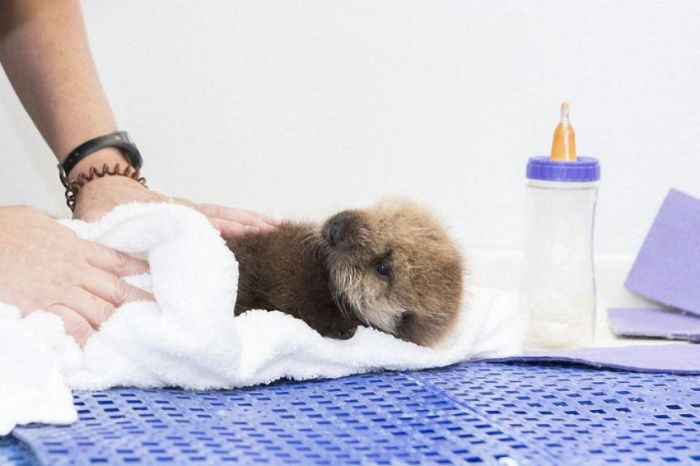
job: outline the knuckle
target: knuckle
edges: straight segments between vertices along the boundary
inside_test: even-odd
[[[52,288],[55,290],[54,295],[64,298],[57,301],[73,300],[79,295],[81,290],[81,286],[79,282],[68,281],[62,282],[57,280]]]
[[[85,341],[92,332],[92,328],[87,321],[79,317],[75,314],[71,314],[63,317],[64,324],[66,333],[72,336],[80,342]]]
[[[114,283],[114,302],[120,305],[127,301],[129,296],[129,292],[128,285],[124,281],[120,279],[116,279]]]
[[[114,256],[113,262],[114,260],[115,267],[118,272],[124,272],[127,268],[129,263],[129,259],[127,255],[116,250],[113,252]]]
[[[115,310],[115,306],[113,304],[109,303],[105,303],[102,308],[100,315],[100,320],[98,323],[102,323],[109,319],[111,317]]]
[[[222,210],[220,206],[213,204],[207,204],[203,206],[203,213],[204,213],[209,216],[217,217],[218,218],[222,218],[223,216]]]

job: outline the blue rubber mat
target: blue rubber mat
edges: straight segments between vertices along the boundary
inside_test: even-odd
[[[13,434],[34,452],[35,457],[14,460],[50,465],[89,464],[237,464],[490,464],[499,465],[700,464],[700,377],[603,371],[571,366],[477,363],[419,372],[375,373],[322,381],[277,383],[269,386],[225,391],[144,390],[122,389],[96,393],[76,392],[75,397],[81,420],[73,425],[17,428]],[[0,445],[0,462],[13,457],[2,454],[12,447]]]
[[[27,447],[11,436],[0,437],[0,465],[27,466],[33,466],[37,464],[37,462],[32,453]]]

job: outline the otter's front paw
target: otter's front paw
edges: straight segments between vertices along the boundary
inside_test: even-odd
[[[348,327],[338,326],[333,326],[328,328],[327,328],[320,332],[322,336],[342,340],[346,340],[352,338],[356,332],[357,326]]]

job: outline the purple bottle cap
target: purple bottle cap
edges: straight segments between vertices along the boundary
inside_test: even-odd
[[[590,157],[578,157],[576,161],[553,161],[547,156],[537,156],[529,158],[527,166],[526,175],[528,179],[548,181],[571,182],[593,182],[600,180],[600,167],[598,159]]]

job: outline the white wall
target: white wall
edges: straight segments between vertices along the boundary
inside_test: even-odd
[[[145,156],[145,172],[152,187],[171,194],[250,207],[282,217],[314,218],[342,207],[366,204],[388,194],[404,194],[429,204],[442,214],[465,246],[517,247],[521,244],[524,166],[527,156],[548,151],[561,99],[571,99],[580,154],[599,156],[604,170],[598,210],[597,247],[600,253],[635,254],[667,189],[673,186],[700,197],[700,3],[693,1],[375,1],[280,1],[93,0],[83,3],[95,58],[120,124],[136,138]],[[59,214],[65,212],[54,162],[4,79],[0,79],[0,204],[29,203]]]

